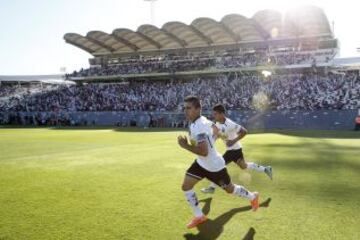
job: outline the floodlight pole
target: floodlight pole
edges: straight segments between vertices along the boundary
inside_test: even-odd
[[[158,0],[145,0],[143,1],[150,2],[150,12],[151,24],[155,25],[155,2]]]

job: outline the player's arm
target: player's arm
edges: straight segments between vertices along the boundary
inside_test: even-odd
[[[240,125],[240,129],[237,133],[238,135],[236,139],[238,140],[236,141],[238,141],[245,137],[247,134],[248,133],[246,128],[245,128],[241,126]]]
[[[239,125],[238,125],[235,127],[239,129],[237,133],[237,137],[235,139],[231,140],[229,140],[226,142],[227,146],[231,146],[240,140],[244,138],[247,134],[247,129]]]
[[[220,132],[218,128],[215,124],[211,124],[213,125],[211,126],[213,131],[213,139],[216,141],[219,137]]]
[[[208,149],[206,141],[205,137],[203,140],[201,139],[198,140],[196,145],[190,145],[186,136],[178,136],[178,143],[180,146],[181,147],[197,155],[203,156],[207,156],[208,154]]]

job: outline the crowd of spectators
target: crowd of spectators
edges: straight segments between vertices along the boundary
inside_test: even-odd
[[[182,111],[182,102],[184,97],[188,95],[196,95],[201,98],[205,109],[210,109],[215,103],[222,103],[229,109],[268,109],[287,110],[302,109],[310,110],[323,109],[355,109],[360,108],[360,76],[356,73],[345,73],[332,72],[328,73],[313,73],[272,75],[267,77],[257,73],[220,75],[215,77],[199,78],[184,80],[154,80],[111,83],[91,83],[82,85],[60,86],[48,88],[36,92],[24,91],[19,94],[13,94],[6,98],[2,97],[0,103],[0,112],[27,112],[88,111]],[[7,88],[6,92],[17,91]],[[19,88],[17,85],[12,88]]]
[[[302,64],[316,64],[317,60],[328,61],[331,54],[324,53],[323,56],[318,56],[313,53],[296,52],[272,53],[265,51],[259,51],[255,52],[238,54],[206,55],[176,57],[169,57],[142,59],[128,61],[124,60],[116,64],[112,64],[107,66],[97,66],[79,70],[65,76],[69,79],[76,77],[112,76],[131,74],[158,73],[172,73],[184,71],[191,71],[209,69],[219,69],[234,68],[251,67],[269,65],[277,65],[281,66],[285,65]]]

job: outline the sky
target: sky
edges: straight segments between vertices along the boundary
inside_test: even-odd
[[[83,35],[92,30],[99,30],[110,33],[117,28],[128,28],[134,30],[142,24],[151,24],[150,3],[142,0],[33,0],[0,0],[0,75],[58,74],[63,67],[68,72],[89,66],[88,59],[92,56],[85,51],[66,43],[63,39],[63,34],[73,32]],[[237,13],[251,18],[257,11],[265,9],[273,9],[282,12],[299,5],[313,5],[323,8],[331,24],[334,20],[335,37],[340,40],[340,57],[347,57],[360,56],[356,50],[360,45],[360,1],[352,0],[333,1],[327,0],[305,0],[299,1],[285,0],[162,0],[156,0],[154,7],[154,25],[160,27],[168,21],[179,21],[189,24],[197,17],[209,17],[218,21],[225,15],[232,13]]]

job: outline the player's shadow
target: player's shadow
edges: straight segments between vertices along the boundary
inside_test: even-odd
[[[247,206],[243,207],[235,208],[221,215],[214,219],[209,219],[204,223],[199,225],[197,228],[199,232],[196,234],[189,233],[183,235],[186,240],[214,240],[218,238],[222,233],[224,229],[224,225],[237,213],[251,210],[251,206]],[[210,207],[212,198],[208,198],[199,201],[202,202],[206,202],[203,208],[203,212],[206,216],[210,211]],[[241,239],[245,240],[252,240],[255,234],[255,229],[251,227],[248,231],[246,235]],[[260,207],[268,207],[271,201],[271,198],[269,198],[260,204]]]

